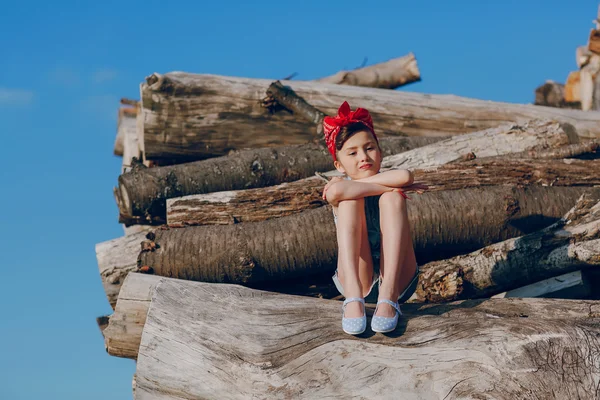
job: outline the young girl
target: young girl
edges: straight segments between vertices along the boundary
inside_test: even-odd
[[[324,187],[323,196],[332,206],[337,229],[338,251],[338,267],[333,279],[339,291],[346,298],[343,304],[342,328],[348,334],[362,334],[367,327],[364,299],[371,291],[375,283],[379,282],[379,293],[376,310],[371,322],[372,330],[376,332],[389,332],[395,330],[401,310],[398,303],[406,301],[416,289],[418,269],[413,248],[407,212],[405,190],[414,190],[420,193],[426,186],[413,184],[413,173],[407,170],[392,170],[380,173],[382,154],[369,112],[361,107],[352,112],[348,103],[344,102],[339,109],[337,117],[325,117],[323,123],[326,143],[334,161],[335,169],[344,174],[344,178],[335,177]],[[374,261],[379,263],[379,275],[374,267]]]

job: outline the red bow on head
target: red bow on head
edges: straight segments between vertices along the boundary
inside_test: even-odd
[[[334,160],[336,160],[335,140],[342,127],[346,126],[352,123],[361,122],[365,124],[373,134],[376,140],[378,140],[374,132],[372,119],[369,111],[363,108],[358,108],[352,112],[347,100],[338,108],[338,113],[336,117],[325,116],[323,120],[323,125],[326,143],[329,151],[332,155]]]

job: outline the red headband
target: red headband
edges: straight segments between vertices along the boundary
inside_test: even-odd
[[[373,128],[373,122],[368,110],[362,108],[358,108],[354,111],[352,111],[347,101],[343,101],[345,102],[339,107],[337,117],[332,117],[326,116],[323,120],[323,125],[326,143],[329,151],[332,155],[334,160],[336,160],[336,151],[335,144],[336,138],[342,127],[346,126],[353,123],[360,122],[364,123],[367,128],[371,131],[376,141],[378,141]]]

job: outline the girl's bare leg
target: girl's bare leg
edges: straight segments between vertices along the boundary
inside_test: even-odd
[[[379,203],[380,209],[381,244],[381,262],[380,267],[382,278],[382,284],[379,290],[379,299],[397,300],[401,292],[408,286],[416,271],[416,261],[410,229],[406,204],[406,200],[398,192],[386,192],[381,195]],[[382,303],[377,310],[377,316],[390,317],[395,316],[395,310],[389,305]]]
[[[368,238],[364,208],[364,199],[348,200],[339,202],[337,213],[338,217],[337,228],[338,252],[338,277],[343,287],[346,298],[357,297],[364,297],[368,292],[371,286],[373,278],[373,265]],[[349,318],[359,317],[363,315],[362,305],[357,302],[351,302],[346,307],[345,316]]]

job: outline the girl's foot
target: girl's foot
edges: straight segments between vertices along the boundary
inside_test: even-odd
[[[377,301],[377,307],[374,315],[371,321],[371,327],[374,332],[387,333],[395,330],[398,322],[399,317],[401,314],[399,304],[386,299],[382,299]],[[394,311],[394,316],[382,316],[380,310],[380,309],[385,306],[391,307]]]
[[[364,315],[362,303],[354,301],[356,302],[351,302],[346,305],[345,307],[344,316],[348,318],[356,318],[361,317]]]
[[[380,303],[381,300],[378,300],[378,305],[374,314],[374,316],[380,317],[391,318],[395,316],[396,314],[396,310],[392,305],[385,303]]]
[[[419,268],[416,263],[410,274],[403,274],[399,282],[401,289],[398,299],[398,303],[404,303],[414,292],[418,280]],[[385,303],[381,303],[374,315],[384,317],[392,317],[396,314],[396,310],[392,305]],[[380,277],[379,287],[380,297],[387,297],[385,293],[382,290],[382,278]],[[394,298],[394,296],[389,296],[389,298]]]
[[[366,329],[367,322],[366,315],[366,311],[364,305],[364,298],[349,298],[344,301],[342,308],[342,327],[344,332],[350,334],[355,335],[362,334]],[[349,317],[346,313],[347,307],[352,304],[356,304],[362,307],[362,316],[358,317]]]

